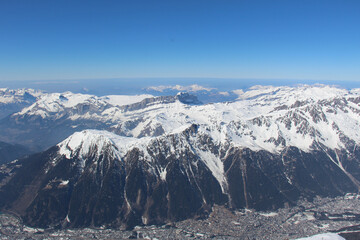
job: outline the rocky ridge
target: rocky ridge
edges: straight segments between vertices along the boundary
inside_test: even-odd
[[[360,122],[359,90],[350,91],[327,86],[314,86],[267,88],[257,86],[246,92],[240,92],[238,101],[203,105],[190,96],[182,94],[174,97],[163,97],[147,98],[137,103],[116,106],[100,99],[79,95],[77,99],[84,97],[89,104],[84,110],[76,100],[70,105],[58,105],[60,96],[54,95],[52,115],[43,114],[44,108],[39,112],[39,102],[8,118],[2,124],[12,122],[14,127],[26,123],[31,125],[33,118],[75,131],[63,122],[74,124],[75,120],[83,123],[87,120],[104,130],[87,130],[75,133],[60,143],[44,152],[1,166],[0,205],[1,209],[18,213],[29,226],[94,227],[115,227],[130,228],[140,224],[151,225],[207,216],[215,204],[232,209],[270,210],[293,205],[301,198],[312,199],[317,196],[333,197],[359,191],[360,170],[359,135],[356,131]],[[70,101],[72,94],[68,93],[66,102]],[[49,130],[46,125],[41,125],[44,129]]]

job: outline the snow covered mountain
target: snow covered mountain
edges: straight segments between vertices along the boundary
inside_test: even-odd
[[[39,116],[44,119],[47,118],[54,119],[58,119],[63,117],[68,114],[75,115],[83,115],[87,112],[91,112],[100,113],[108,107],[112,106],[117,107],[132,104],[140,101],[144,99],[154,97],[151,95],[136,95],[132,96],[120,95],[111,95],[102,97],[98,97],[93,95],[81,94],[76,94],[69,92],[63,93],[57,93],[43,94],[35,103],[16,114],[16,116]],[[83,116],[84,118],[92,116],[86,115],[88,116]]]
[[[263,149],[272,152],[279,152],[287,146],[295,146],[305,151],[325,146],[332,149],[340,149],[349,148],[360,141],[360,135],[357,130],[359,125],[360,97],[360,89],[347,90],[328,86],[313,86],[287,87],[268,87],[256,86],[245,92],[235,91],[239,96],[237,101],[202,105],[190,95],[170,97],[131,96],[127,97],[97,97],[89,95],[75,94],[70,93],[45,95],[32,105],[2,121],[0,131],[2,141],[28,144],[34,137],[41,150],[54,145],[76,131],[87,129],[96,129],[107,130],[123,136],[135,137],[158,136],[171,133],[186,126],[197,124],[211,132],[213,138],[220,142],[229,142],[236,146],[248,147],[254,150]],[[51,135],[46,141],[42,141],[41,137]]]
[[[130,227],[140,224],[154,224],[207,215],[214,204],[225,205],[231,208],[247,208],[266,210],[293,204],[301,197],[310,198],[317,196],[335,196],[351,192],[358,192],[360,188],[360,139],[358,131],[360,122],[360,90],[346,90],[328,86],[317,86],[283,87],[254,87],[247,92],[237,91],[239,98],[233,102],[210,104],[202,104],[189,94],[183,93],[173,97],[152,97],[128,104],[115,104],[104,98],[68,93],[48,96],[3,121],[9,131],[19,133],[21,129],[34,128],[29,132],[39,131],[48,142],[55,141],[58,136],[51,138],[58,129],[62,129],[67,138],[46,151],[2,166],[0,176],[0,209],[10,210],[19,214],[27,224],[34,226],[60,225],[73,227],[94,226],[117,226]],[[99,129],[76,131],[89,126]]]
[[[31,89],[23,89],[13,90],[5,88],[0,88],[0,119],[7,116],[8,115],[19,111],[25,107],[26,107],[34,103],[42,93],[40,92],[42,91],[38,91]]]
[[[217,143],[208,132],[202,130],[200,126],[195,124],[176,133],[154,137],[137,138],[120,136],[106,131],[86,130],[72,135],[57,145],[42,153],[4,165],[1,169],[0,180],[0,209],[15,212],[21,216],[27,225],[39,227],[59,226],[66,227],[84,227],[91,226],[120,227],[129,228],[141,224],[158,224],[190,218],[206,216],[214,204],[223,205],[236,209],[245,208],[267,210],[294,204],[301,197],[311,198],[317,196],[334,196],[358,191],[359,167],[360,154],[358,150],[350,156],[330,150],[305,152],[295,147],[288,147],[280,153],[272,153],[264,150],[254,151],[248,148],[234,147]],[[337,163],[332,160],[337,154],[339,158]],[[344,170],[339,166],[339,161],[343,166]]]
[[[68,92],[63,93],[43,93],[38,96],[36,101],[31,105],[21,109],[20,111],[0,120],[0,130],[1,134],[0,139],[5,142],[16,143],[20,143],[35,151],[43,150],[53,145],[67,137],[77,130],[81,130],[89,128],[106,128],[108,121],[103,117],[99,118],[103,113],[113,108],[117,109],[127,105],[135,103],[145,99],[154,97],[150,95],[136,95],[132,96],[114,95],[99,97],[93,95],[79,94],[75,94]]]

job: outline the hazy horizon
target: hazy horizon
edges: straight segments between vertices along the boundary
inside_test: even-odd
[[[212,95],[217,95],[222,96],[221,100],[232,100],[231,96],[225,97],[224,92],[231,94],[232,90],[240,89],[245,90],[255,85],[276,86],[293,86],[305,84],[310,85],[319,84],[332,85],[347,89],[360,88],[360,81],[333,81],[305,80],[265,79],[239,79],[217,78],[125,78],[123,79],[94,79],[52,80],[0,81],[0,88],[8,88],[12,89],[27,88],[31,88],[41,90],[48,92],[64,92],[68,91],[76,93],[91,94],[99,96],[110,95],[133,95],[142,94],[165,95],[172,95],[182,91],[202,93],[212,93]]]

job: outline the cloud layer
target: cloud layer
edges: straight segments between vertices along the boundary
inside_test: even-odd
[[[193,85],[186,86],[178,85],[168,85],[152,86],[147,88],[146,90],[151,91],[155,91],[162,92],[170,90],[184,91],[189,92],[208,91],[216,90],[216,88],[208,88],[197,84],[193,84]]]

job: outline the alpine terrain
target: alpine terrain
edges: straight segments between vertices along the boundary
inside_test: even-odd
[[[41,152],[1,166],[0,179],[0,210],[18,214],[27,225],[37,227],[112,227],[131,228],[137,225],[160,224],[192,218],[203,218],[211,212],[214,205],[220,205],[230,209],[271,210],[294,205],[301,199],[311,200],[316,197],[332,197],[360,191],[360,89],[347,90],[325,85],[303,85],[296,87],[283,87],[255,86],[246,91],[238,90],[232,92],[238,95],[237,101],[204,104],[188,93],[180,93],[175,96],[161,97],[148,95],[126,96],[96,96],[70,93],[43,93],[36,97],[33,103],[3,118],[0,123],[0,140],[24,145],[33,150],[41,150]]]

